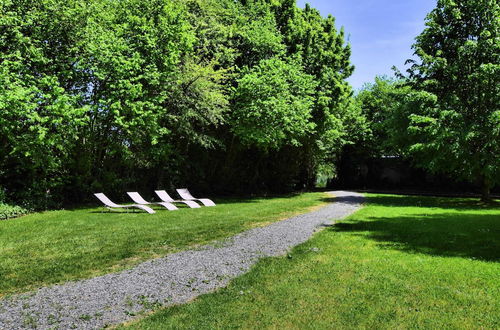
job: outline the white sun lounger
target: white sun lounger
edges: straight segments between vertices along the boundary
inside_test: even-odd
[[[177,206],[171,203],[167,202],[154,202],[156,203],[149,202],[143,198],[142,197],[139,193],[134,191],[135,192],[127,192],[127,193],[134,202],[141,205],[160,205],[167,209],[167,210],[172,211],[178,210]]]
[[[208,206],[216,206],[216,205],[212,200],[205,198],[201,198],[201,199],[193,197],[188,190],[189,189],[183,188],[179,189],[176,189],[177,192],[182,199],[187,200],[194,201],[198,201],[202,203],[203,205]]]
[[[190,207],[191,208],[200,208],[201,206],[194,201],[190,200],[175,200],[169,196],[167,192],[164,190],[158,190],[154,192],[158,195],[158,196],[163,202],[172,203],[183,203]]]
[[[156,212],[148,206],[136,204],[124,205],[120,205],[113,202],[104,194],[102,193],[96,193],[94,194],[110,211],[116,211],[113,209],[119,208],[123,208],[127,209],[132,208],[138,208],[143,210],[150,214],[154,214]]]

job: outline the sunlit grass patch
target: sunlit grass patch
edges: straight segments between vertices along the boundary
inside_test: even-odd
[[[151,316],[130,325],[134,328],[143,329],[188,328],[192,329],[239,328],[341,329],[364,328],[500,328],[500,207],[478,204],[475,200],[423,197],[369,195],[367,206],[345,220],[325,230],[306,243],[294,249],[287,257],[264,259],[249,273],[235,280],[226,288],[215,293],[202,296],[192,303],[160,310]]]

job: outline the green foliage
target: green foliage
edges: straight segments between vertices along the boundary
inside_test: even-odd
[[[436,171],[443,171],[464,179],[481,181],[483,186],[483,198],[488,198],[490,187],[500,182],[500,63],[500,40],[499,36],[500,24],[500,6],[497,1],[487,0],[459,1],[439,0],[435,9],[426,18],[426,27],[413,46],[420,61],[414,61],[409,71],[414,89],[424,92],[416,100],[418,105],[409,112],[408,132],[413,136],[407,147],[417,157],[421,165]]]
[[[180,126],[188,130],[196,119],[204,114],[197,113],[196,109],[188,115],[173,108],[166,108],[170,102],[175,103],[172,97],[177,96],[185,102],[190,102],[180,91],[181,87],[187,94],[199,84],[184,86],[192,70],[188,63],[182,61],[185,54],[191,51],[195,38],[190,25],[186,22],[186,13],[182,4],[166,0],[149,2],[129,0],[123,3],[97,1],[94,10],[95,15],[85,28],[84,36],[80,41],[83,54],[78,69],[87,73],[83,92],[90,107],[88,114],[91,124],[82,132],[88,136],[78,153],[88,162],[77,164],[84,178],[92,178],[92,182],[82,182],[98,190],[104,186],[117,187],[130,182],[130,177],[119,178],[124,171],[133,175],[137,171],[154,169],[158,161],[166,158],[171,151],[168,141]],[[105,171],[94,166],[101,163]],[[191,136],[187,135],[188,141],[192,141]],[[200,104],[206,101],[202,98]]]
[[[15,201],[27,201],[34,208],[55,207],[64,202],[81,202],[97,190],[113,191],[186,185],[223,191],[252,190],[258,186],[265,190],[281,190],[293,188],[303,177],[314,178],[320,166],[327,167],[328,157],[337,153],[357,124],[358,112],[350,103],[350,88],[345,80],[352,72],[349,47],[345,45],[343,32],[335,29],[333,18],[325,18],[309,7],[303,10],[296,7],[295,1],[169,0],[142,1],[138,0],[38,0],[34,1],[6,0],[0,2],[0,164],[0,184],[6,188],[7,197]],[[258,171],[250,169],[241,172],[251,154],[263,165]],[[267,152],[271,149],[294,165],[287,168],[280,167],[281,162]],[[282,173],[282,177],[276,182],[274,173]],[[253,180],[256,186],[241,184]],[[259,89],[258,100],[251,95]]]
[[[313,95],[316,84],[312,76],[303,73],[299,62],[295,61],[286,62],[277,58],[262,61],[256,66],[244,74],[238,81],[238,86],[235,92],[235,104],[232,114],[234,123],[231,128],[244,144],[255,145],[260,147],[277,149],[286,144],[297,146],[300,145],[300,139],[313,132],[315,125],[310,119],[313,105]]]
[[[500,40],[498,34],[500,22],[497,18],[500,12],[498,2],[483,0],[464,2],[438,1],[437,6],[427,17],[425,29],[417,39],[413,47],[419,60],[408,60],[411,65],[408,78],[399,74],[400,80],[377,78],[374,84],[367,86],[355,97],[368,121],[370,130],[357,141],[357,152],[370,156],[380,157],[384,155],[401,156],[432,172],[443,173],[458,179],[482,184],[483,199],[489,199],[489,189],[500,182],[500,124],[499,118],[500,98],[499,62]]]
[[[377,77],[374,83],[365,85],[361,91],[356,96],[356,101],[362,113],[362,117],[366,119],[367,126],[365,131],[357,137],[356,143],[356,147],[359,148],[359,153],[363,153],[367,157],[394,156],[401,156],[405,154],[403,141],[408,140],[406,128],[409,122],[407,115],[403,108],[411,111],[412,107],[409,105],[414,97],[415,93],[410,87],[404,85],[404,81],[400,81],[385,77]]]
[[[73,62],[75,49],[73,43],[78,36],[72,34],[81,27],[81,20],[86,14],[85,8],[75,11],[74,2],[40,1],[34,2],[2,1],[0,23],[2,30],[0,38],[0,50],[2,58],[0,63],[0,166],[4,173],[3,179],[11,187],[36,188],[40,191],[58,187],[63,184],[62,164],[68,162],[72,148],[79,138],[78,131],[87,121],[84,115],[87,107],[81,104],[81,97],[70,92],[68,72]],[[63,27],[54,25],[54,21],[59,22]],[[60,79],[59,75],[64,75],[64,79]]]
[[[283,0],[278,2],[274,6],[280,31],[283,33],[288,53],[292,55],[297,54],[301,57],[305,72],[314,76],[318,84],[314,95],[315,101],[312,113],[312,121],[316,124],[315,134],[309,135],[303,142],[304,146],[302,156],[306,171],[303,175],[307,185],[314,185],[314,178],[320,166],[334,163],[337,156],[343,145],[354,141],[353,137],[358,134],[357,130],[363,130],[363,118],[359,114],[358,108],[352,103],[352,89],[345,79],[351,75],[354,69],[349,61],[351,53],[350,46],[346,43],[343,29],[337,30],[335,26],[335,20],[331,15],[324,19],[318,10],[312,8],[307,4],[304,9],[297,8],[294,1]]]
[[[13,218],[28,214],[29,210],[19,206],[13,206],[0,202],[0,220],[5,220],[11,218]]]

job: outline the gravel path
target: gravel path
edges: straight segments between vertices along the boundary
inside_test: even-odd
[[[219,244],[173,254],[166,257],[145,262],[131,269],[90,279],[43,288],[29,294],[22,294],[0,301],[0,329],[39,328],[61,328],[96,329],[130,320],[137,314],[159,306],[184,303],[200,295],[225,286],[232,279],[248,271],[259,258],[282,255],[295,246],[307,240],[321,226],[329,223],[334,219],[341,219],[354,212],[360,207],[363,200],[362,196],[355,193],[338,191],[331,193],[338,197],[333,202],[316,211],[298,216],[266,226],[249,230]]]

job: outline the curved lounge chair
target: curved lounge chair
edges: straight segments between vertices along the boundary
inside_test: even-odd
[[[155,192],[162,201],[168,203],[183,203],[190,207],[191,208],[200,208],[200,205],[195,202],[196,201],[188,200],[175,200],[169,196],[167,192],[164,190],[157,190]]]
[[[102,193],[97,193],[93,194],[110,210],[113,211],[117,211],[114,209],[119,208],[123,208],[127,209],[132,208],[138,208],[143,210],[150,214],[154,214],[155,212],[154,210],[147,206],[136,204],[124,205],[120,205],[113,202],[104,194]]]
[[[141,195],[137,192],[127,192],[127,193],[132,200],[136,203],[142,205],[160,205],[171,211],[175,210],[179,209],[174,205],[168,202],[154,202],[156,203],[149,202],[143,199]]]
[[[190,193],[187,188],[183,188],[179,189],[176,189],[177,192],[182,199],[190,201],[198,201],[202,203],[203,205],[208,206],[216,206],[216,205],[212,200],[205,198],[201,198],[201,199],[193,197]]]

